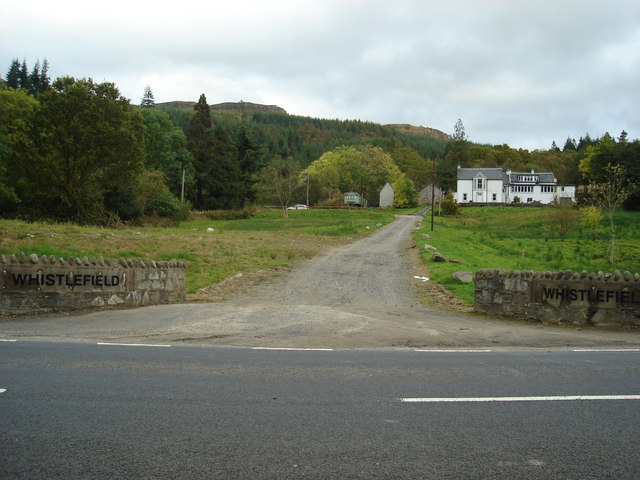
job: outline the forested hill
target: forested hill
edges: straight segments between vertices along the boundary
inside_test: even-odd
[[[276,105],[266,105],[249,102],[239,101],[241,102],[227,102],[210,105],[210,109],[214,111],[254,112],[266,112],[287,114],[286,110]],[[173,101],[155,104],[159,107],[168,107],[194,109],[193,108],[196,102],[192,101]]]
[[[408,134],[428,137],[441,140],[447,142],[451,140],[451,136],[439,130],[432,128],[420,126],[415,126],[408,124],[389,124],[386,126],[393,128],[402,133]]]
[[[264,162],[271,158],[280,158],[293,157],[304,166],[318,159],[324,153],[342,145],[363,145],[368,144],[381,147],[387,150],[403,146],[409,148],[422,158],[443,158],[449,136],[434,129],[404,125],[384,125],[357,120],[321,119],[287,114],[285,110],[275,105],[263,105],[247,102],[227,102],[210,105],[213,122],[224,130],[234,144],[250,142],[254,150],[259,150]],[[155,104],[155,107],[168,113],[174,124],[180,127],[188,134],[190,120],[193,115],[195,102],[175,101]]]

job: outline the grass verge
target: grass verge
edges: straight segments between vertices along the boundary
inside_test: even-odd
[[[178,259],[187,264],[187,292],[191,293],[236,274],[288,266],[299,260],[310,258],[319,252],[363,235],[393,220],[393,212],[374,210],[311,210],[291,211],[288,219],[283,217],[281,211],[260,211],[250,218],[235,220],[202,220],[186,221],[172,227],[137,227],[117,229],[86,227],[70,224],[31,223],[15,220],[0,220],[0,254],[6,255],[24,253],[61,257],[78,256],[114,258],[140,258],[144,260],[161,260]]]
[[[611,236],[603,224],[594,230],[590,230],[580,225],[577,210],[566,235],[559,235],[560,228],[552,209],[548,207],[533,208],[481,207],[475,208],[460,208],[460,215],[449,217],[436,217],[434,231],[430,232],[430,219],[425,218],[420,230],[415,232],[414,236],[432,279],[468,303],[473,304],[473,284],[462,284],[452,279],[451,274],[457,271],[474,271],[484,268],[502,268],[515,270],[612,272],[616,270],[640,272],[640,213],[620,211],[616,214],[617,235],[616,244],[616,263],[607,263]],[[437,251],[449,259],[460,261],[461,264],[431,262],[431,257],[434,251],[425,247],[427,244],[436,247]],[[426,240],[425,234],[432,238]]]

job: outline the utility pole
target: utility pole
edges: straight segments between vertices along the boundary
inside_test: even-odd
[[[182,173],[181,192],[181,202],[184,202],[184,198],[185,180],[185,170],[183,167]]]
[[[431,231],[435,230],[434,229],[434,220],[435,198],[435,156],[433,160],[432,181],[432,185],[431,206]]]
[[[306,172],[307,176],[306,181],[306,202],[307,208],[309,205],[309,191],[310,187],[309,182],[309,169],[307,168]]]

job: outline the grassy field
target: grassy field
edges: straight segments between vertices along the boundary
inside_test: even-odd
[[[211,285],[240,272],[244,273],[290,265],[298,260],[308,258],[327,248],[365,234],[394,219],[393,213],[376,210],[292,210],[288,219],[283,218],[281,211],[263,210],[248,219],[220,221],[204,220],[185,221],[176,226],[163,228],[139,227],[116,229],[85,227],[69,224],[30,223],[13,220],[0,220],[0,254],[6,255],[24,253],[61,257],[78,256],[114,258],[140,258],[144,260],[183,260],[187,265],[187,292],[192,293],[203,287]]]
[[[433,280],[471,304],[473,300],[473,284],[461,284],[450,278],[454,271],[474,271],[484,268],[502,268],[519,270],[612,272],[616,270],[640,272],[640,213],[619,211],[617,217],[616,263],[607,263],[610,243],[610,237],[604,223],[593,232],[580,225],[578,219],[579,213],[574,210],[575,227],[565,236],[559,235],[559,229],[553,218],[553,208],[540,208],[483,207],[479,208],[461,208],[458,216],[436,218],[434,232],[430,232],[430,219],[425,218],[421,230],[414,235]],[[448,259],[461,261],[462,264],[430,262],[433,250],[425,250],[425,244],[432,245]],[[431,235],[431,240],[425,240],[424,234]]]

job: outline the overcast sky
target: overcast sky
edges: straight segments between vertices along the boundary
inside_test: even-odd
[[[157,102],[177,100],[194,101],[204,92],[210,104],[239,100],[280,106],[292,114],[324,118],[357,119],[379,123],[407,123],[432,127],[452,134],[455,121],[461,117],[470,141],[531,149],[548,149],[554,139],[562,147],[568,135],[577,139],[587,133],[596,138],[608,131],[617,137],[624,128],[632,139],[640,137],[640,1],[636,0],[286,0],[162,1],[112,0],[108,2],[32,0],[27,2],[3,1],[0,5],[0,72],[4,77],[13,58],[26,59],[29,67],[47,57],[52,78],[64,75],[114,82],[124,96],[139,104],[146,85],[150,86]]]

